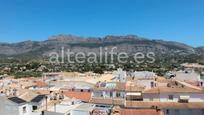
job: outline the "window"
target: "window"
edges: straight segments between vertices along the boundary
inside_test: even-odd
[[[33,106],[33,108],[32,106],[33,110],[37,110],[37,106]]]
[[[24,106],[23,109],[23,113],[24,113],[28,112],[26,110],[26,106]]]
[[[116,114],[119,114],[119,111],[115,111],[112,113]]]
[[[120,92],[116,92],[116,97],[120,97],[120,95],[121,97]]]
[[[173,100],[173,95],[169,95],[169,100]]]
[[[166,114],[169,114],[169,109],[167,109],[166,112]]]
[[[113,97],[113,92],[110,92],[110,97]]]

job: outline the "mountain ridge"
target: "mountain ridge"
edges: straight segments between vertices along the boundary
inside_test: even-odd
[[[0,45],[10,45],[22,43],[37,42],[55,41],[59,41],[64,42],[62,38],[60,37],[64,37],[65,42],[67,40],[65,39],[70,40],[71,40],[70,38],[76,39],[74,38],[76,38],[81,41],[90,40],[107,40],[109,38],[113,38],[115,37],[117,39],[123,37],[121,38],[130,39],[136,39],[134,38],[141,40],[159,41],[168,42],[177,43],[185,45],[192,47],[194,46],[192,46],[181,42],[173,41],[158,39],[151,39],[143,37],[142,37],[135,35],[130,35],[132,34],[128,35],[107,35],[103,37],[83,37],[75,35],[69,34],[65,35],[67,34],[57,34],[59,35],[54,35],[47,38],[47,40],[37,41],[32,40],[28,40],[17,42],[12,43],[4,42],[0,42]],[[204,46],[198,46],[196,47],[193,48],[197,48],[204,47]]]
[[[145,53],[150,52],[155,52],[155,54],[161,57],[162,56],[169,55],[194,55],[203,56],[204,54],[204,48],[202,47],[193,47],[189,45],[186,45],[186,44],[173,41],[155,40],[149,39],[135,35],[117,36],[112,35],[108,35],[104,37],[83,37],[72,35],[66,35],[60,34],[58,35],[52,36],[47,39],[48,40],[40,41],[32,41],[30,40],[22,42],[14,43],[0,43],[0,55],[11,56],[16,57],[14,56],[21,55],[31,55],[31,57],[37,57],[34,55],[38,55],[40,57],[49,56],[50,51],[51,52],[58,52],[61,50],[61,46],[74,52],[84,52],[86,53],[91,52],[95,52],[97,55],[100,47],[106,47],[110,49],[110,48],[117,47],[117,52],[126,52],[130,55],[137,52],[141,52]]]

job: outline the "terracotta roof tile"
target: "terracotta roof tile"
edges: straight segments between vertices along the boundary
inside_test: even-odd
[[[88,102],[91,98],[91,92],[87,92],[73,91],[63,91],[63,94],[68,97],[73,98],[79,99],[83,101]]]
[[[36,81],[36,86],[39,87],[47,87],[48,85],[44,82],[40,81]]]
[[[50,93],[50,91],[48,90],[37,90],[35,91],[37,94],[44,95],[49,95]]]

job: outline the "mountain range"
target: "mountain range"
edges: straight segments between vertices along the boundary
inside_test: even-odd
[[[65,49],[69,49],[74,52],[84,52],[86,53],[91,52],[95,52],[98,56],[99,48],[101,47],[110,49],[114,47],[118,47],[117,48],[116,52],[125,52],[131,55],[134,53],[141,52],[145,53],[149,52],[153,52],[159,57],[164,57],[182,55],[182,56],[195,55],[196,57],[200,57],[199,60],[204,61],[204,47],[194,47],[187,45],[183,43],[175,42],[171,41],[155,40],[145,38],[134,35],[118,36],[109,35],[104,37],[90,37],[86,38],[72,35],[67,35],[59,34],[61,35],[57,35],[49,37],[48,40],[42,41],[27,41],[16,43],[0,43],[0,52],[1,58],[5,57],[6,58],[11,57],[15,58],[16,57],[25,57],[27,56],[31,58],[40,58],[49,56],[50,51],[51,52],[60,52],[61,48],[64,47]]]

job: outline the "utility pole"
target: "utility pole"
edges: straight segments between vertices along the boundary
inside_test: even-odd
[[[47,110],[47,99],[48,97],[46,95],[45,99],[46,97],[46,112]]]
[[[56,103],[54,103],[54,110],[56,113]]]

